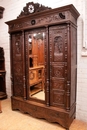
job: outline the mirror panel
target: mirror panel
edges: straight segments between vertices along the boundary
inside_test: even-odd
[[[28,34],[28,38],[29,50],[29,96],[32,98],[43,100],[45,100],[45,48],[44,50],[45,46],[44,48],[45,44],[45,32],[36,32]]]

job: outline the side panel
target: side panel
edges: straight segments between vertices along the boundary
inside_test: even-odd
[[[71,27],[71,99],[70,103],[72,103],[70,105],[72,106],[76,101],[76,86],[77,72],[77,31],[76,27],[72,26]]]
[[[66,93],[67,77],[67,26],[65,25],[61,25],[57,26],[53,26],[49,28],[49,34],[50,50],[50,98],[51,96],[50,101],[50,105],[55,106],[62,107],[60,108],[65,108],[66,98]]]
[[[11,58],[12,64],[12,69],[13,83],[13,89],[12,87],[14,95],[12,96],[18,96],[23,97],[23,46],[22,33],[20,32],[21,33],[12,34],[12,39],[11,50],[12,48],[11,52],[12,53],[11,56],[12,54]]]

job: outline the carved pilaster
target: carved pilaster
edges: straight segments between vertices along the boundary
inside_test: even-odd
[[[11,66],[11,78],[10,76],[11,82],[11,92],[12,96],[14,96],[13,87],[13,83],[14,85],[13,80],[13,70]],[[12,36],[10,35],[9,34],[10,46],[10,59],[12,59],[12,52],[11,54],[12,48],[12,43],[11,45],[12,40]],[[12,67],[12,60],[10,63]]]
[[[69,111],[70,109],[70,84],[71,86],[70,80],[71,76],[70,69],[71,64],[70,61],[71,54],[70,56],[71,48],[70,41],[71,43],[70,38],[70,24],[67,24],[67,41],[66,41],[68,49],[67,52],[67,79],[66,92],[66,110]]]
[[[50,101],[49,97],[50,91],[49,93],[50,88],[48,87],[50,87],[49,80],[49,69],[50,71],[49,66],[49,52],[48,47],[49,49],[48,40],[48,27],[46,27],[46,35],[47,47],[46,46],[47,50],[46,49],[47,55],[46,53],[47,57],[47,60],[48,64],[46,64],[47,75],[46,82],[46,105],[49,106],[50,105],[49,102]]]
[[[24,101],[26,98],[26,92],[25,79],[25,64],[23,64],[23,87],[24,91],[23,89],[24,97]],[[23,62],[25,62],[25,60],[24,55],[25,57],[24,52],[25,51],[24,44],[24,31],[22,31],[22,36],[23,48]]]
[[[70,81],[67,81],[67,85],[66,98],[66,110],[69,111],[70,109]]]

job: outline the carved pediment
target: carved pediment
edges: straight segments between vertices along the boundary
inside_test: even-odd
[[[20,14],[17,18],[23,17],[28,15],[31,14],[38,12],[42,12],[41,11],[52,9],[50,7],[46,7],[38,3],[28,2],[30,3],[27,3],[25,7],[23,9]]]

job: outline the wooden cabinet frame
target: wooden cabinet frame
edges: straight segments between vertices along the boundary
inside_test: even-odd
[[[29,2],[31,3],[27,3],[20,15],[19,15],[17,19],[10,21],[9,21],[5,23],[9,26],[10,40],[11,64],[11,70],[12,92],[11,100],[12,106],[12,110],[14,110],[18,109],[21,111],[29,113],[34,117],[43,118],[51,122],[57,122],[68,130],[70,125],[75,117],[76,107],[76,80],[77,50],[77,19],[79,15],[78,11],[77,11],[73,5],[69,5],[54,9],[49,8],[42,5],[40,7],[38,3]],[[35,30],[43,30],[41,29],[45,29],[46,38],[45,39],[45,100],[44,102],[35,100],[31,100],[30,96],[29,95],[29,72],[29,67],[28,40],[28,32]],[[32,4],[32,10],[28,9]]]

